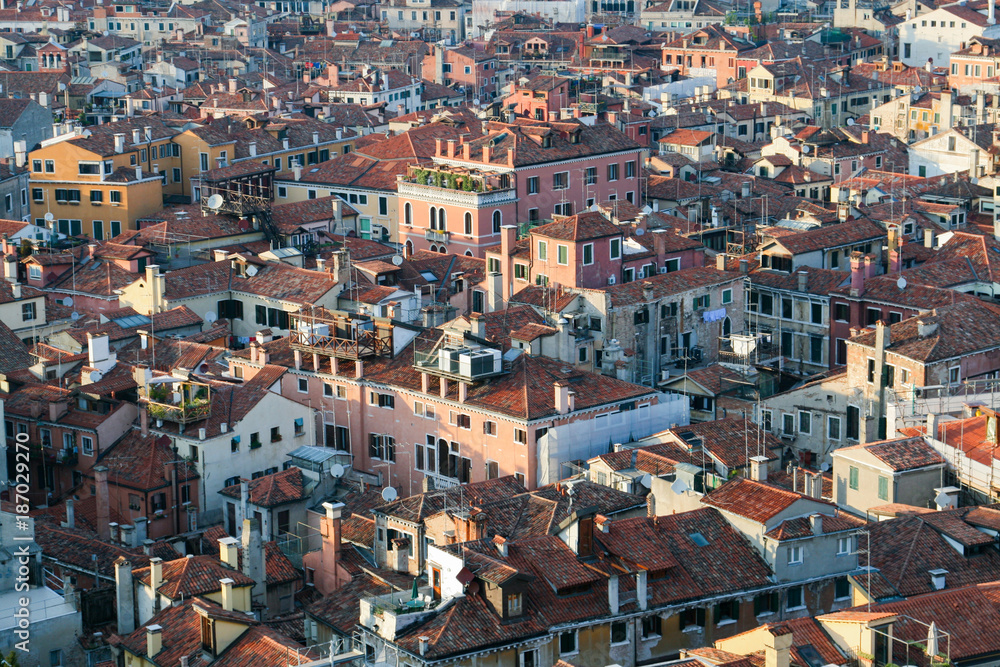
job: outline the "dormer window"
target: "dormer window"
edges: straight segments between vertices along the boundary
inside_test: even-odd
[[[542,137],[542,146],[543,148],[547,148],[551,147],[552,142],[551,141],[551,136],[547,135],[546,135]]]
[[[580,131],[573,131],[570,136],[570,140],[572,144],[580,144],[580,135],[581,135]]]
[[[509,617],[520,616],[523,612],[523,597],[522,593],[512,593],[506,595],[507,607],[507,616]]]
[[[215,657],[216,638],[215,635],[215,621],[207,616],[201,616],[201,649],[213,657]]]

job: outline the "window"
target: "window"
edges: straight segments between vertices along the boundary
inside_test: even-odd
[[[785,435],[794,435],[794,416],[791,414],[782,414],[782,433]]]
[[[553,175],[553,190],[561,190],[568,189],[569,185],[569,172],[560,172]]]
[[[816,364],[822,364],[823,362],[824,339],[820,336],[810,336],[810,362]]]
[[[788,589],[786,605],[786,610],[790,611],[803,608],[805,607],[804,601],[803,588],[802,586],[795,586]]]
[[[827,433],[828,439],[840,441],[841,437],[841,417],[828,416],[827,421]]]
[[[44,190],[41,188],[32,188],[32,198],[34,202],[44,202]]]
[[[740,604],[739,600],[730,600],[717,604],[714,608],[713,612],[714,618],[715,625],[726,625],[731,623],[738,622],[740,614]]]
[[[803,563],[803,551],[801,546],[791,546],[786,548],[787,560],[787,565],[795,565]]]
[[[852,490],[859,490],[859,468],[855,466],[850,466],[849,471],[849,488]]]
[[[636,174],[636,161],[629,161],[625,163],[626,169],[626,178],[634,178]]]
[[[483,431],[485,435],[496,436],[497,434],[497,422],[489,420],[485,420],[483,423]]]
[[[388,435],[371,433],[369,436],[369,454],[370,458],[386,461],[396,461],[394,437]]]
[[[83,436],[81,439],[83,454],[88,455],[93,455],[94,451],[93,440],[90,436]]]
[[[798,413],[799,429],[799,433],[806,435],[811,434],[811,424],[812,416],[811,412],[805,411],[801,411]]]
[[[849,405],[847,409],[847,423],[846,436],[848,439],[857,440],[859,439],[860,424],[860,410],[857,406]]]
[[[527,186],[528,194],[530,195],[539,194],[539,179],[536,175],[527,179]]]
[[[607,166],[608,177],[608,181],[617,181],[619,177],[619,169],[620,165],[618,163],[614,163]]]
[[[282,437],[280,433],[280,427],[272,427],[270,430],[270,440],[272,443],[281,441]]]
[[[543,241],[539,241],[537,248],[538,248],[537,255],[539,260],[543,261],[547,260],[547,242]]]
[[[298,378],[297,382],[297,386],[298,392],[303,393],[308,393],[309,389],[309,383],[308,378]]]
[[[850,598],[851,592],[851,588],[849,580],[847,577],[838,577],[835,581],[835,600],[842,600]]]
[[[961,370],[959,366],[956,366],[949,368],[949,383],[953,385],[958,384],[961,378]]]
[[[778,593],[767,593],[754,597],[754,610],[755,616],[759,616],[773,614],[779,612],[779,598]]]
[[[251,434],[250,449],[255,449],[261,447],[262,443],[261,443],[259,431]]]
[[[560,265],[568,265],[568,246],[559,244],[561,245],[557,245],[557,263]]]
[[[641,637],[644,639],[661,636],[662,632],[662,620],[659,615],[643,617],[642,620]]]
[[[620,238],[612,238],[609,243],[610,253],[610,260],[617,260],[621,258],[621,254],[622,242]]]
[[[627,623],[623,621],[620,621],[611,623],[611,644],[620,644],[628,641]]]
[[[575,654],[578,650],[578,639],[576,630],[560,633],[559,647],[560,649],[560,655]]]
[[[54,160],[45,160],[45,173],[54,173],[55,171],[54,164]]]
[[[837,549],[837,556],[848,555],[853,551],[852,546],[853,538],[849,536],[838,538]]]
[[[527,439],[526,430],[515,428],[514,431],[514,439],[515,443],[520,444],[527,444]]]
[[[887,501],[889,500],[889,481],[888,477],[880,475],[878,479],[878,497],[880,500]]]
[[[539,667],[538,649],[527,649],[520,652],[519,657],[520,663],[519,667]]]
[[[732,289],[731,288],[723,290],[722,295],[722,304],[728,304],[732,303]]]
[[[121,191],[115,190],[111,190],[109,193],[109,201],[113,204],[121,204]]]
[[[497,210],[492,213],[492,234],[498,234],[501,232],[502,222],[502,215],[501,211]]]
[[[384,394],[373,392],[369,392],[369,405],[376,406],[381,408],[394,409],[394,395],[390,394]]]
[[[705,627],[705,610],[702,608],[688,608],[681,612],[679,625],[682,630],[692,627]]]
[[[521,593],[512,593],[506,595],[507,605],[507,616],[520,616],[523,610],[522,597]]]

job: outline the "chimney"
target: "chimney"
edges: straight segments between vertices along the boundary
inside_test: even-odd
[[[447,139],[447,157],[453,158],[455,157],[456,139]]]
[[[554,383],[554,396],[556,411],[561,415],[570,412],[570,395],[571,391],[567,382],[557,379]]]
[[[619,584],[618,575],[611,575],[608,580],[608,598],[609,610],[612,615],[619,613]]]
[[[926,228],[924,231],[924,248],[935,248],[935,234],[932,228]]]
[[[294,161],[292,167],[294,181],[300,181],[302,172],[302,168],[298,161]]]
[[[641,610],[646,610],[648,606],[648,589],[647,585],[648,579],[648,574],[647,570],[641,569],[636,574],[636,585],[638,605]]]
[[[24,168],[26,164],[26,140],[20,140],[14,143],[15,157],[15,166],[19,168]]]
[[[755,456],[750,458],[750,479],[760,482],[766,482],[768,475],[768,458],[765,456]]]
[[[146,126],[142,129],[144,129],[144,134],[146,142],[147,141],[151,141],[153,137],[152,128],[151,126]]]
[[[720,271],[725,271],[727,257],[726,253],[720,253],[716,255],[716,269]]]
[[[793,633],[789,632],[778,634],[769,631],[764,634],[764,653],[765,663],[764,667],[789,667],[790,663],[790,651],[793,641]]]
[[[99,538],[103,541],[108,541],[110,538],[110,530],[108,482],[108,468],[105,466],[97,466],[93,468],[95,480],[96,494],[97,530]]]
[[[261,529],[259,521],[255,519],[244,518],[242,535],[243,551],[243,573],[255,581],[252,594],[253,601],[263,603],[266,598],[264,556],[264,548],[261,536]]]
[[[162,649],[162,626],[154,624],[146,627],[146,651],[147,657],[152,658],[156,656]]]
[[[11,283],[18,283],[17,268],[17,258],[15,254],[8,254],[4,256],[4,279]]]
[[[252,141],[248,143],[248,148],[250,157],[256,157],[257,153],[257,141]]]
[[[486,320],[482,313],[475,312],[470,314],[470,321],[472,325],[472,335],[478,338],[485,340],[486,338]]]
[[[136,144],[140,143],[141,139],[141,130],[138,128],[133,128],[132,133],[132,144]]]
[[[237,91],[237,80],[234,78],[230,78],[228,81],[228,89],[230,94],[235,94]]]
[[[502,278],[502,287],[500,296],[505,304],[511,295],[511,282],[509,274],[509,257],[510,257],[517,239],[517,226],[513,225],[504,225],[501,229],[501,259],[500,263]]]
[[[75,517],[74,498],[69,497],[65,500],[66,512],[66,520],[65,525],[69,528],[75,528]]]
[[[424,656],[426,653],[430,639],[429,637],[425,636],[419,636],[418,638],[420,655]]]
[[[313,144],[315,145],[319,145],[320,141],[320,134],[317,130],[312,132],[312,136]]]
[[[935,590],[943,590],[946,586],[946,576],[949,572],[944,569],[936,569],[928,571],[932,579],[932,584]]]
[[[804,293],[807,291],[808,277],[808,272],[804,270],[800,270],[797,274],[798,282],[798,291]]]
[[[135,542],[132,546],[137,547],[145,542],[147,538],[147,529],[148,519],[145,517],[139,517],[134,520],[135,530],[134,538]]]
[[[123,557],[119,557],[115,562],[117,625],[117,634],[124,636],[135,631],[135,615],[134,588],[131,563]]]
[[[116,154],[120,154],[124,152],[125,138],[125,134],[121,133],[117,133],[113,135],[114,141],[114,151]]]
[[[219,580],[221,587],[222,606],[225,611],[233,611],[233,590],[234,580],[228,577]]]
[[[249,516],[248,512],[249,494],[249,488],[248,481],[242,477],[239,482],[240,486],[240,503],[239,507],[240,513],[238,518],[240,529],[243,525],[242,520]]]
[[[809,516],[809,521],[813,536],[814,535],[821,535],[823,532],[822,521],[823,523],[823,514],[816,513]],[[818,481],[821,488],[821,480],[814,480],[814,488]]]
[[[233,569],[239,569],[239,543],[236,538],[227,536],[218,540],[220,547],[220,560]]]
[[[864,294],[864,287],[865,277],[862,265],[863,263],[861,252],[853,252],[850,257],[851,277],[851,294],[858,296]]]
[[[158,557],[152,557],[150,560],[150,586],[153,592],[153,597],[155,598],[158,590],[162,583],[162,560]]]

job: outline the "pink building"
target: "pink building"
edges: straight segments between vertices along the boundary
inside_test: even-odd
[[[421,250],[483,258],[485,247],[495,245],[499,240],[500,228],[515,221],[517,194],[509,175],[441,165],[428,168],[411,167],[406,176],[398,180],[397,187],[401,212],[399,234],[407,256]],[[448,152],[454,156],[455,140],[448,140]],[[441,139],[437,142],[440,154]]]
[[[646,229],[641,218],[635,223],[617,224],[599,211],[589,211],[530,229],[527,236],[518,241],[515,226],[504,226],[501,244],[487,251],[488,271],[502,275],[502,296],[505,301],[525,287],[534,284],[596,289],[641,278],[704,265],[703,246],[698,242],[678,235],[671,229]]]
[[[539,480],[539,452],[544,450],[546,432],[560,426],[650,408],[658,404],[658,395],[653,389],[569,367],[564,362],[522,354],[501,356],[509,346],[509,331],[543,320],[528,306],[471,317],[471,331],[433,329],[417,336],[384,320],[353,321],[347,313],[327,313],[301,320],[288,337],[254,345],[230,358],[231,371],[236,377],[251,378],[269,364],[288,367],[276,389],[284,396],[315,408],[324,445],[343,451],[346,464],[378,476],[404,496],[419,492],[424,478],[429,476],[438,488],[512,475],[529,490],[550,480]]]
[[[552,113],[558,114],[563,108],[569,107],[570,80],[561,77],[542,75],[538,75],[523,83],[515,84],[513,93],[503,100],[503,108],[523,117],[543,121],[549,119]]]
[[[459,86],[463,87],[470,99],[474,97],[485,103],[495,98],[498,90],[507,83],[506,76],[509,70],[505,68],[503,72],[499,71],[500,63],[496,56],[467,46],[448,48],[436,44],[432,53],[424,57],[422,62],[424,77],[440,85],[452,87]]]

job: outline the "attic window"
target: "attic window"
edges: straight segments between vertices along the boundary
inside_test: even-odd
[[[693,543],[699,547],[703,547],[708,546],[709,543],[706,539],[701,533],[696,532],[689,534],[689,537]]]
[[[573,131],[570,136],[570,140],[572,144],[579,144],[580,142],[580,131]]]
[[[201,649],[214,657],[215,655],[215,633],[214,620],[206,616],[201,616]]]
[[[589,592],[591,589],[591,583],[585,583],[558,589],[556,592],[559,597],[564,597]]]
[[[551,137],[548,135],[546,135],[542,137],[542,146],[543,148],[547,148],[551,147]]]

